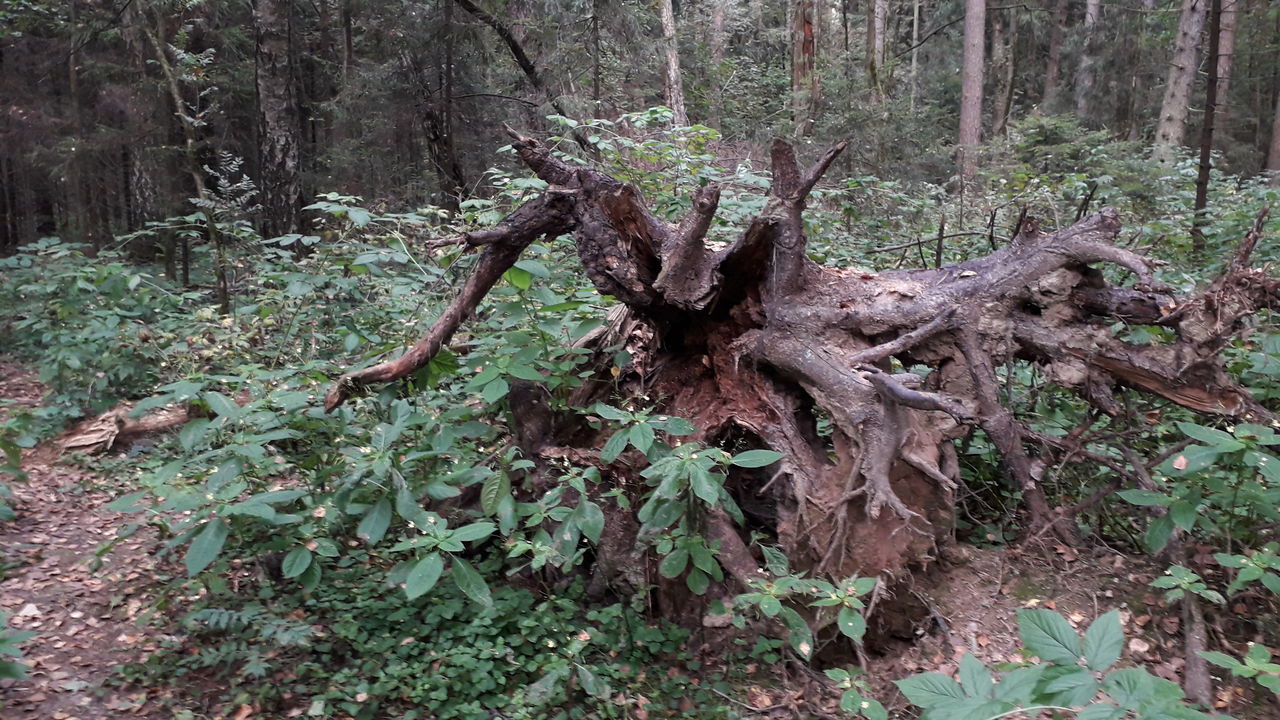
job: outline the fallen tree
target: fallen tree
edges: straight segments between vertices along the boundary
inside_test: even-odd
[[[737,240],[720,248],[705,241],[721,192],[713,185],[697,191],[688,215],[674,227],[652,216],[636,189],[595,169],[566,164],[535,140],[511,132],[518,155],[550,188],[494,226],[457,239],[484,251],[457,296],[421,340],[399,358],[343,375],[324,400],[330,412],[367,385],[403,379],[430,362],[531,242],[572,233],[584,271],[598,290],[620,302],[604,331],[591,339],[601,349],[625,343],[636,359],[621,385],[658,399],[661,411],[693,420],[705,445],[769,448],[785,456],[766,472],[734,478],[733,492],[764,501],[767,529],[797,568],[837,578],[903,568],[928,557],[952,529],[959,470],[953,441],[981,427],[1000,454],[1004,473],[1026,503],[1030,534],[1075,542],[1074,513],[1097,498],[1073,508],[1052,508],[1039,482],[1043,468],[1068,457],[1102,463],[1116,474],[1110,490],[1148,475],[1141,459],[1089,452],[1076,433],[1056,438],[1037,433],[1003,405],[998,369],[1010,362],[1034,362],[1052,383],[1077,393],[1100,416],[1123,416],[1119,387],[1159,396],[1199,413],[1245,419],[1272,418],[1224,369],[1220,354],[1252,311],[1277,305],[1280,283],[1249,264],[1266,213],[1262,214],[1221,277],[1195,296],[1180,298],[1154,279],[1152,261],[1111,243],[1122,227],[1117,213],[1106,209],[1058,232],[1042,232],[1035,220],[1023,218],[1010,243],[986,257],[949,267],[871,273],[818,266],[808,258],[802,219],[806,198],[844,146],[839,144],[803,170],[789,144],[777,140],[772,147],[772,182],[766,206]],[[597,464],[619,476],[635,471],[598,460],[599,433],[517,412],[515,435],[528,454]],[[736,524],[722,511],[706,515],[702,532],[718,541],[719,563],[742,585],[757,575],[760,562]],[[610,523],[597,554],[598,566],[617,571],[627,563],[609,553],[631,551],[638,525],[627,517]],[[1110,329],[1116,321],[1172,328],[1177,339],[1148,346],[1127,343]],[[612,379],[582,388],[571,403],[584,408],[620,384]],[[1100,268],[1110,265],[1128,271],[1136,281],[1126,287],[1109,284]],[[830,434],[819,433],[819,419],[830,419]]]

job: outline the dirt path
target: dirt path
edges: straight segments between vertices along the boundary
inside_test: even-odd
[[[118,666],[138,660],[154,646],[145,626],[136,621],[150,606],[146,592],[156,581],[156,566],[142,532],[121,544],[96,572],[89,567],[98,546],[114,538],[120,516],[103,508],[113,497],[93,473],[58,461],[57,447],[51,443],[26,451],[22,464],[30,477],[27,483],[12,483],[19,518],[0,525],[0,610],[12,613],[11,626],[38,634],[25,644],[26,679],[0,681],[0,715],[7,720],[94,720],[169,717],[155,693],[123,690],[117,674]],[[0,362],[0,396],[10,405],[36,407],[44,393],[32,372],[20,365]],[[0,422],[7,411],[0,407]]]

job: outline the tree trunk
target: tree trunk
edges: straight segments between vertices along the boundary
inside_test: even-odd
[[[1094,98],[1095,73],[1094,68],[1101,43],[1095,30],[1101,15],[1101,0],[1086,0],[1086,5],[1083,26],[1084,41],[1076,83],[1076,115],[1080,122],[1087,126],[1094,126],[1090,99]]]
[[[1016,20],[1012,14],[1017,10],[1010,8],[992,23],[991,43],[992,51],[992,66],[996,76],[992,112],[992,136],[1000,136],[1004,134],[1011,113],[1016,69]]]
[[[1276,92],[1276,104],[1271,127],[1271,139],[1266,164],[1266,170],[1272,172],[1272,184],[1280,186],[1280,92]]]
[[[258,112],[258,146],[263,236],[268,238],[299,232],[301,228],[300,141],[300,117],[292,57],[292,0],[256,0],[254,7],[256,46],[255,59]]]
[[[867,7],[867,32],[866,69],[872,102],[881,102],[884,97],[884,79],[882,75],[882,68],[886,59],[885,41],[888,13],[888,0],[869,0]]]
[[[791,7],[791,92],[793,125],[797,136],[804,137],[811,133],[815,122],[820,95],[820,86],[816,68],[817,45],[814,18],[815,5],[813,0],[795,0]]]
[[[1172,164],[1176,151],[1183,143],[1186,122],[1196,75],[1200,38],[1205,22],[1205,0],[1183,0],[1181,15],[1156,132],[1153,155],[1157,162],[1166,165]]]
[[[680,67],[677,32],[672,0],[659,0],[662,30],[662,41],[664,57],[664,96],[666,103],[673,111],[675,124],[679,126],[687,126],[689,122],[687,114]]]
[[[1218,47],[1217,113],[1215,119],[1216,142],[1220,145],[1224,139],[1228,138],[1228,127],[1232,106],[1229,95],[1234,63],[1234,52],[1240,0],[1223,0],[1220,19],[1220,29],[1217,35]]]
[[[1068,0],[1055,0],[1052,10],[1050,33],[1048,43],[1044,88],[1042,93],[1040,107],[1045,113],[1053,113],[1056,108],[1057,97],[1059,90],[1059,81],[1061,65],[1061,57],[1064,31],[1067,20]]]
[[[966,7],[963,36],[962,94],[959,121],[958,141],[960,148],[960,164],[962,176],[971,177],[976,169],[976,151],[981,142],[981,122],[983,98],[983,86],[985,79],[985,56],[986,0],[966,0]]]
[[[1203,114],[1198,171],[1194,204],[1194,216],[1191,232],[1193,239],[1193,251],[1198,256],[1203,256],[1206,248],[1206,240],[1202,228],[1206,221],[1205,214],[1212,161],[1212,149],[1215,127],[1219,73],[1219,44],[1222,0],[1210,0],[1209,39],[1205,109]]]
[[[1219,279],[1201,294],[1180,299],[1154,280],[1148,260],[1111,242],[1122,229],[1116,212],[1107,209],[1058,232],[1042,232],[1034,219],[1023,220],[1012,242],[988,256],[954,267],[869,273],[822,267],[807,258],[803,213],[807,196],[845,145],[838,145],[802,171],[790,144],[774,141],[772,184],[763,209],[732,244],[711,246],[703,241],[716,213],[721,188],[711,184],[693,194],[688,215],[674,226],[653,218],[636,189],[592,168],[567,164],[540,143],[512,132],[516,153],[550,188],[490,229],[466,233],[457,243],[483,249],[462,289],[422,339],[399,358],[346,374],[325,395],[329,412],[369,384],[405,379],[438,353],[529,244],[571,232],[585,272],[600,293],[618,299],[608,324],[589,344],[601,354],[600,382],[585,385],[566,401],[568,407],[587,407],[613,393],[663,399],[656,411],[689,418],[699,430],[689,439],[708,446],[769,448],[784,456],[767,470],[729,470],[723,498],[688,520],[697,532],[715,538],[728,581],[746,585],[761,571],[744,526],[730,519],[732,507],[753,507],[752,528],[783,548],[794,570],[838,579],[922,563],[950,536],[959,477],[954,440],[980,427],[998,448],[1011,489],[1025,498],[1033,529],[1074,539],[1072,514],[1051,509],[1039,484],[1040,471],[1077,452],[1131,479],[1125,464],[1058,438],[1037,434],[1003,406],[1002,368],[1033,362],[1044,377],[1076,393],[1100,413],[1123,418],[1127,404],[1114,396],[1122,388],[1149,393],[1198,412],[1267,422],[1274,418],[1228,375],[1218,354],[1255,308],[1280,306],[1280,281],[1248,266],[1264,214]],[[637,508],[645,489],[633,479],[646,460],[636,453],[619,462],[603,461],[597,450],[613,430],[592,430],[584,417],[568,415],[544,429],[530,456],[598,467],[604,479],[599,491],[618,490]],[[1175,335],[1160,345],[1132,345],[1110,331],[1128,324],[1161,324]],[[634,547],[640,524],[619,504],[609,525],[629,534],[618,547]],[[1111,286],[1097,265],[1114,264],[1137,277],[1132,287]],[[632,354],[630,367],[617,376],[609,349],[624,341]],[[598,565],[606,569],[628,564],[601,548]],[[819,418],[829,420],[830,432],[819,432]]]

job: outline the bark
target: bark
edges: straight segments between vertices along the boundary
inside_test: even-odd
[[[1266,170],[1272,173],[1272,184],[1280,184],[1280,93],[1277,93],[1275,109],[1271,129],[1271,138],[1266,165]]]
[[[1280,307],[1280,282],[1248,264],[1266,215],[1262,215],[1221,277],[1199,294],[1181,299],[1153,280],[1150,261],[1112,243],[1122,227],[1116,212],[1107,209],[1058,232],[1042,232],[1034,219],[1023,220],[1012,242],[987,257],[950,267],[870,273],[820,267],[807,258],[803,216],[807,196],[845,145],[837,145],[804,170],[787,142],[775,141],[772,151],[773,179],[764,208],[732,244],[705,243],[721,194],[714,184],[697,190],[686,218],[672,226],[651,216],[636,189],[590,167],[566,164],[540,143],[511,131],[517,154],[550,188],[490,229],[467,233],[454,242],[484,250],[461,291],[421,340],[400,357],[348,373],[330,388],[324,404],[330,412],[370,384],[405,379],[440,351],[525,247],[541,238],[571,233],[586,274],[598,291],[620,302],[590,346],[601,351],[624,342],[633,357],[633,369],[614,377],[611,361],[600,366],[601,381],[583,386],[567,405],[585,408],[612,391],[663,399],[660,411],[689,418],[700,430],[692,439],[709,445],[771,448],[785,457],[761,475],[734,471],[726,485],[744,505],[768,506],[756,519],[798,568],[837,578],[901,568],[924,560],[950,533],[959,474],[953,440],[980,426],[998,447],[1009,484],[1025,498],[1032,528],[1071,542],[1076,536],[1068,515],[1051,508],[1039,483],[1039,471],[1074,452],[1067,441],[1036,435],[1006,406],[998,368],[1025,361],[1108,416],[1126,412],[1115,394],[1123,389],[1149,393],[1201,413],[1269,421],[1274,418],[1226,373],[1219,353],[1253,310]],[[582,418],[563,417],[556,437],[531,445],[544,458],[597,465],[615,488],[629,488],[642,456],[604,465],[596,453],[610,433],[588,428]],[[720,542],[719,559],[730,577],[744,583],[759,570],[742,529],[714,511],[701,530]],[[1129,345],[1109,329],[1126,323],[1159,325],[1172,329],[1175,339],[1159,345]],[[1135,276],[1132,286],[1111,286],[1097,266],[1113,264]],[[819,416],[831,420],[830,436],[817,433]],[[635,564],[601,558],[602,568]]]
[[[254,7],[256,43],[255,61],[258,110],[258,147],[260,178],[260,203],[262,207],[262,233],[265,238],[300,232],[301,227],[300,138],[300,116],[292,49],[293,37],[292,0],[256,0]]]
[[[1234,55],[1240,0],[1224,0],[1221,4],[1220,29],[1217,34],[1218,48],[1216,55],[1218,59],[1217,104],[1217,115],[1215,119],[1215,127],[1219,145],[1228,135],[1228,124],[1232,108],[1229,95],[1234,63]]]
[[[1081,55],[1076,84],[1076,114],[1081,123],[1091,127],[1093,123],[1091,100],[1095,95],[1095,67],[1101,44],[1096,29],[1101,13],[1101,0],[1086,0],[1084,21],[1082,26],[1085,42]]]
[[[817,107],[820,100],[820,86],[816,68],[817,47],[815,25],[815,0],[796,0],[791,10],[791,80],[793,125],[798,136],[804,137],[810,134],[816,121]]]
[[[684,126],[689,124],[686,108],[680,66],[676,25],[672,0],[659,0],[659,5],[662,30],[662,41],[664,61],[664,98],[666,103],[673,111],[675,125]]]
[[[873,103],[884,99],[884,80],[881,76],[881,70],[886,58],[885,45],[885,38],[888,14],[888,0],[869,0],[867,7],[868,18],[867,25],[866,69]]]
[[[1059,90],[1059,81],[1061,66],[1061,56],[1063,40],[1063,33],[1067,20],[1068,0],[1055,0],[1052,10],[1052,17],[1047,52],[1046,68],[1044,86],[1041,99],[1041,106],[1044,111],[1050,113],[1054,112]]]
[[[992,50],[992,66],[996,75],[992,112],[992,136],[1004,135],[1012,106],[1017,57],[1016,59],[1016,22],[1011,9],[997,18],[992,24],[991,42]]]
[[[1172,164],[1176,151],[1183,143],[1186,122],[1196,75],[1200,38],[1206,18],[1206,0],[1183,0],[1181,15],[1160,112],[1154,144],[1153,155],[1157,162],[1167,165]]]
[[[1192,227],[1193,249],[1196,255],[1203,256],[1206,246],[1206,239],[1201,228],[1206,221],[1205,214],[1212,161],[1212,149],[1215,127],[1219,73],[1219,40],[1222,0],[1210,0],[1211,5],[1210,14],[1209,41],[1205,103],[1200,140],[1200,150],[1194,209],[1195,214]]]
[[[985,74],[985,52],[986,0],[966,0],[966,7],[963,36],[962,94],[960,111],[958,141],[960,148],[960,163],[962,175],[971,176],[976,169],[976,150],[981,141],[981,120]]]

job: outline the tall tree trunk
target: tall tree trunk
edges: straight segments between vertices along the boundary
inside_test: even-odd
[[[672,0],[660,0],[659,5],[662,29],[662,40],[664,55],[664,94],[666,103],[673,111],[675,124],[679,126],[689,125],[681,76],[676,25]]]
[[[1083,25],[1084,41],[1076,83],[1076,115],[1082,124],[1093,126],[1093,122],[1091,102],[1095,92],[1095,66],[1101,42],[1096,36],[1096,29],[1101,15],[1101,0],[1087,0]]]
[[[1266,163],[1266,170],[1272,172],[1272,185],[1280,185],[1280,92],[1277,92],[1275,109],[1271,129],[1271,137],[1269,150]]]
[[[867,25],[866,70],[872,101],[878,102],[884,99],[884,79],[882,75],[882,67],[885,61],[885,39],[888,14],[888,0],[868,0],[867,9]]]
[[[1202,230],[1204,224],[1211,167],[1213,136],[1214,136],[1219,74],[1219,40],[1222,0],[1211,0],[1207,73],[1205,110],[1203,114],[1198,172],[1194,205],[1195,214],[1192,226],[1193,248],[1196,255],[1203,255],[1206,245],[1206,240]]]
[[[1154,145],[1154,157],[1158,163],[1166,165],[1172,164],[1176,149],[1183,144],[1186,122],[1196,75],[1200,38],[1205,22],[1205,0],[1183,0],[1179,25],[1165,91],[1161,106]]]
[[[791,39],[791,79],[793,123],[797,136],[806,136],[811,133],[816,116],[820,93],[819,79],[816,70],[816,55],[817,49],[814,19],[815,5],[814,0],[796,0],[792,6]]]
[[[986,0],[966,0],[966,6],[963,37],[962,93],[959,122],[958,142],[960,146],[960,161],[961,173],[968,178],[976,170],[976,150],[981,141],[981,121],[983,98],[983,86],[985,78],[985,52]]]
[[[1215,119],[1215,141],[1220,145],[1228,136],[1228,126],[1232,106],[1229,95],[1234,63],[1234,52],[1240,4],[1242,0],[1223,0],[1220,15],[1220,29],[1217,35],[1218,43],[1218,52],[1217,113]]]
[[[918,71],[918,64],[921,4],[920,0],[913,0],[912,7],[912,36],[910,68],[910,100],[909,104],[910,110],[914,112],[916,105],[917,94],[919,90]]]
[[[255,58],[259,137],[258,145],[263,237],[272,237],[299,232],[301,205],[299,142],[300,131],[298,102],[292,62],[292,0],[256,0],[254,7],[256,46]]]
[[[1045,113],[1054,113],[1060,81],[1062,47],[1064,30],[1067,20],[1068,0],[1054,0],[1048,45],[1045,78],[1040,107]]]
[[[1016,10],[1011,8],[995,19],[992,25],[992,66],[996,76],[992,113],[992,136],[1004,135],[1011,111],[1016,67],[1016,19],[1013,15]]]

